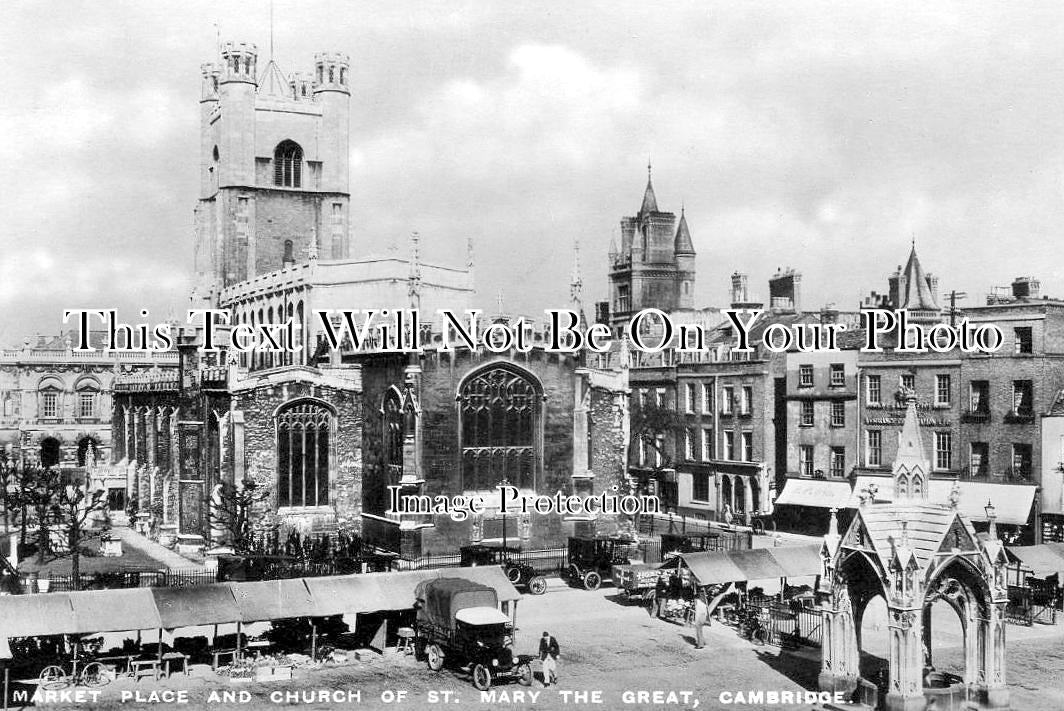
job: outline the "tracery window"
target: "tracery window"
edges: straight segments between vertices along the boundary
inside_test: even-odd
[[[385,395],[382,406],[383,464],[386,470],[388,481],[394,484],[401,479],[403,471],[403,448],[405,436],[405,420],[399,393],[394,389],[390,389]]]
[[[466,381],[459,394],[461,451],[464,490],[489,490],[504,481],[522,488],[534,488],[536,464],[538,458],[536,428],[540,410],[539,390],[529,377],[507,368],[493,367]]]
[[[282,409],[277,416],[277,448],[278,474],[277,497],[279,506],[320,506],[328,504],[329,484],[329,440],[332,416],[328,409],[314,402],[299,401]]]
[[[303,152],[299,145],[292,141],[284,140],[276,147],[274,155],[274,181],[277,186],[297,188],[301,186],[301,166],[303,158]]]

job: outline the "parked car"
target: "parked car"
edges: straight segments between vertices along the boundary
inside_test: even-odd
[[[547,587],[546,578],[535,569],[533,565],[516,559],[520,550],[510,547],[475,545],[468,545],[460,549],[462,567],[469,567],[497,565],[502,567],[507,577],[515,586],[524,588],[529,593],[535,595],[545,594]]]
[[[570,537],[568,541],[569,564],[564,576],[570,584],[581,583],[585,589],[594,590],[600,586],[604,577],[610,578],[613,566],[630,562],[630,557],[634,552],[634,542],[629,539],[612,537]]]

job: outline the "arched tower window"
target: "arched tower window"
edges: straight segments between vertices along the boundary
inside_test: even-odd
[[[284,241],[283,262],[286,263],[294,263],[294,246],[292,240],[289,239]]]
[[[540,390],[530,377],[508,368],[495,366],[480,372],[466,381],[461,388],[459,398],[461,427],[460,431],[463,484],[465,490],[489,490],[505,480],[512,485],[530,489],[535,487],[535,474],[539,457],[536,429],[540,416]]]
[[[282,507],[322,506],[328,504],[329,487],[330,455],[329,441],[333,414],[325,407],[310,401],[298,401],[279,410],[277,416],[277,460],[278,464],[277,503]]]
[[[297,188],[301,186],[301,166],[303,158],[303,152],[299,145],[289,140],[284,140],[275,149],[274,157],[275,179],[275,185],[285,187],[292,187]]]
[[[405,437],[405,422],[400,395],[395,389],[391,388],[385,394],[382,405],[382,441],[383,445],[382,462],[386,472],[388,483],[397,484],[403,475],[403,448]]]

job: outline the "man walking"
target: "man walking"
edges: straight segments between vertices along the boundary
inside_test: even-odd
[[[703,628],[708,621],[708,604],[706,600],[704,590],[700,590],[697,595],[694,602],[694,618],[693,623],[695,628],[696,638],[696,649],[702,649],[704,646],[704,632]]]
[[[663,615],[666,605],[669,589],[665,574],[663,573],[659,575],[655,586],[652,612],[655,617],[660,619]]]
[[[548,686],[553,683],[557,684],[557,659],[559,655],[559,646],[556,639],[546,631],[544,631],[540,641],[539,650],[539,657],[541,661],[541,665],[544,687]]]

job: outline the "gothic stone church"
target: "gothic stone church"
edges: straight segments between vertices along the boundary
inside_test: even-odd
[[[226,309],[233,323],[253,326],[293,320],[298,326],[289,353],[207,353],[200,350],[203,332],[186,331],[180,339],[179,375],[140,376],[116,383],[112,430],[115,459],[135,465],[128,492],[162,524],[187,537],[210,538],[207,504],[219,483],[252,479],[270,492],[263,520],[303,531],[351,530],[384,548],[409,555],[448,550],[473,540],[557,544],[573,531],[610,530],[618,522],[567,520],[557,516],[518,519],[491,515],[457,524],[448,517],[397,518],[386,511],[387,486],[398,485],[407,493],[450,495],[487,490],[504,481],[538,493],[596,494],[624,484],[627,373],[587,369],[577,358],[544,353],[539,343],[530,353],[490,355],[466,350],[443,351],[427,319],[440,308],[459,310],[474,306],[472,250],[463,268],[422,261],[418,235],[410,237],[408,254],[374,248],[385,240],[353,235],[350,216],[348,155],[349,65],[345,55],[319,53],[311,75],[286,74],[271,59],[260,72],[255,46],[229,43],[221,49],[219,64],[204,64],[201,121],[201,188],[196,210],[194,306]],[[314,309],[417,308],[426,322],[424,355],[395,354],[382,342],[370,348],[326,350]]]

